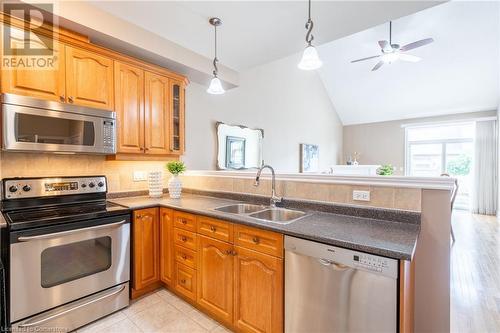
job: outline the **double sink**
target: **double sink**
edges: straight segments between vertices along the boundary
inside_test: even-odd
[[[243,215],[263,221],[276,223],[283,224],[288,224],[293,222],[307,215],[306,213],[301,211],[282,208],[264,206],[262,205],[247,204],[243,203],[238,203],[215,208],[214,210],[222,212],[240,215]]]

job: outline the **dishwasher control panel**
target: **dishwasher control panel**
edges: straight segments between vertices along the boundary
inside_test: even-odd
[[[395,279],[398,279],[398,260],[348,249],[338,247],[325,244],[302,239],[290,236],[285,236],[285,256],[287,251],[315,258],[322,266],[330,266],[339,268],[346,267],[367,271]]]

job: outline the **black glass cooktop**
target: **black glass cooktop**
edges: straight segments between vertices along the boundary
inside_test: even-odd
[[[51,225],[53,224],[74,222],[102,217],[112,216],[122,214],[126,214],[130,212],[128,208],[106,201],[100,201],[96,202],[90,202],[74,204],[59,205],[37,208],[19,209],[8,212],[4,214],[11,229],[20,229]]]

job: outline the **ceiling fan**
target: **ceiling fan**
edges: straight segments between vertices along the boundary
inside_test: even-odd
[[[422,59],[414,55],[406,54],[405,52],[431,43],[434,41],[433,38],[428,38],[413,42],[403,46],[401,48],[399,44],[392,44],[392,20],[389,23],[389,41],[385,40],[377,42],[381,48],[381,54],[351,61],[353,63],[377,58],[381,58],[379,62],[372,68],[372,71],[377,71],[384,63],[390,64],[398,60],[410,62],[417,62]]]

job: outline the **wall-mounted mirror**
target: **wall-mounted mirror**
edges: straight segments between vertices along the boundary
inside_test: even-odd
[[[252,129],[244,126],[236,125],[229,125],[221,122],[217,122],[216,127],[218,148],[217,149],[217,169],[221,170],[232,169],[247,169],[260,167],[262,163],[262,142],[264,133],[262,129]]]

